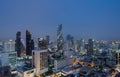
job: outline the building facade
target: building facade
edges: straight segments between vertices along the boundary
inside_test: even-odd
[[[25,47],[23,43],[23,41],[21,37],[21,32],[19,30],[16,34],[15,47],[15,51],[17,51],[17,56],[19,57],[23,56],[21,55],[25,53]]]
[[[45,48],[45,50],[33,50],[32,52],[32,56],[33,62],[32,60],[32,65],[35,66],[36,74],[36,76],[38,76],[48,71],[48,52]]]
[[[31,38],[31,34],[27,29],[26,32],[26,54],[27,56],[31,56],[32,55],[32,51],[34,48],[34,42]]]
[[[10,52],[4,51],[0,53],[0,59],[1,67],[8,66],[10,66],[11,70],[13,70],[17,68],[17,52],[13,51],[15,52]]]
[[[60,24],[59,26],[58,24],[57,33],[57,47],[58,51],[61,50],[63,50],[63,43],[65,42],[63,42],[62,29],[62,24]]]
[[[7,41],[5,41],[4,44],[4,51],[15,51],[15,41],[11,40]]]

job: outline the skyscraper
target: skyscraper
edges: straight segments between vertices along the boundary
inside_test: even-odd
[[[15,51],[17,51],[17,56],[20,57],[21,51],[21,32],[19,30],[16,34],[15,47]]]
[[[91,54],[92,56],[93,52],[93,39],[89,39],[88,42],[88,54]]]
[[[3,47],[4,43],[3,45],[3,41],[0,40],[0,51],[2,51],[4,46]]]
[[[120,50],[119,50],[117,51],[116,52],[116,68],[120,70]]]
[[[36,76],[38,76],[48,71],[48,53],[47,49],[42,49],[44,50],[33,50],[32,53],[32,65],[35,66],[36,72]]]
[[[34,40],[32,38],[31,43],[31,47],[33,51],[34,49]]]
[[[118,46],[118,50],[120,50],[120,43]]]
[[[50,36],[48,34],[46,37],[46,42],[48,46],[50,42]]]
[[[61,50],[63,50],[63,42],[62,29],[62,24],[60,24],[59,26],[58,24],[57,33],[57,45],[58,51]]]
[[[42,38],[38,38],[38,48],[41,49],[47,49],[48,48],[48,44],[47,41]]]
[[[80,43],[80,51],[83,52],[84,50],[85,43],[83,38],[82,40],[81,38]]]
[[[16,34],[15,47],[15,51],[17,51],[17,56],[19,57],[23,56],[21,55],[25,53],[25,47],[23,43],[23,40],[21,38],[21,32],[19,30]]]
[[[34,48],[34,42],[31,38],[31,34],[27,29],[26,32],[26,54],[27,56],[31,56],[32,55],[32,51]]]

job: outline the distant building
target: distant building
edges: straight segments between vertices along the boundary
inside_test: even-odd
[[[120,51],[120,45],[119,43],[118,48]]]
[[[50,36],[48,34],[46,37],[46,42],[48,46],[50,43]]]
[[[3,50],[4,45],[3,47],[3,41],[0,41],[0,51],[4,51]]]
[[[81,39],[80,42],[80,51],[83,52],[84,51],[85,43],[84,39]]]
[[[9,66],[10,66],[11,70],[13,70],[17,68],[17,54],[14,50],[14,52],[10,52],[4,51],[0,53],[0,67]]]
[[[27,29],[26,32],[26,54],[27,56],[31,56],[32,55],[32,51],[34,48],[34,42],[31,38],[31,34]]]
[[[17,51],[17,56],[20,57],[21,57],[21,53],[22,55],[25,51],[25,47],[22,41],[21,36],[21,32],[18,31],[16,34],[15,47],[15,51]]]
[[[31,49],[34,50],[34,40],[32,38],[31,43]]]
[[[17,56],[20,57],[21,51],[21,47],[20,49],[21,43],[21,32],[17,32],[16,35],[16,39],[15,43],[16,41],[15,47],[15,51],[17,51]]]
[[[116,67],[120,72],[120,51],[119,49],[116,53]]]
[[[58,24],[57,35],[57,45],[58,51],[61,50],[63,50],[63,46],[64,42],[63,42],[62,29],[62,24],[60,24],[59,26]]]
[[[87,47],[88,54],[92,55],[93,53],[93,39],[89,39],[88,42],[88,49]]]
[[[41,49],[47,49],[48,47],[47,41],[42,38],[38,38],[38,48]]]
[[[45,48],[45,50],[33,50],[32,55],[32,60],[33,58],[32,65],[35,66],[36,74],[36,76],[38,76],[42,74],[43,74],[48,71],[48,52]]]
[[[15,51],[15,41],[11,40],[7,41],[5,41],[4,44],[4,51]]]
[[[3,41],[0,40],[0,46],[3,46]]]

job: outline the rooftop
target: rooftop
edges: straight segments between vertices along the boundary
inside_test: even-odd
[[[30,67],[24,66],[20,66],[20,68],[19,66],[17,70],[21,72],[29,71],[30,70],[34,69],[34,67]]]

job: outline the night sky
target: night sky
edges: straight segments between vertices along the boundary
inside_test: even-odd
[[[32,33],[33,37],[33,38],[42,37],[46,35],[50,35],[52,39],[56,39],[56,35],[57,25],[59,24],[63,24],[63,33],[64,37],[68,34],[69,34],[73,35],[76,39],[85,38],[85,39],[89,38],[93,38],[99,40],[120,40],[120,0],[0,0],[0,39],[8,39],[13,38],[14,40],[16,36],[15,36],[17,31],[21,31],[22,32],[22,36],[24,39],[25,35],[25,30],[28,29]]]

